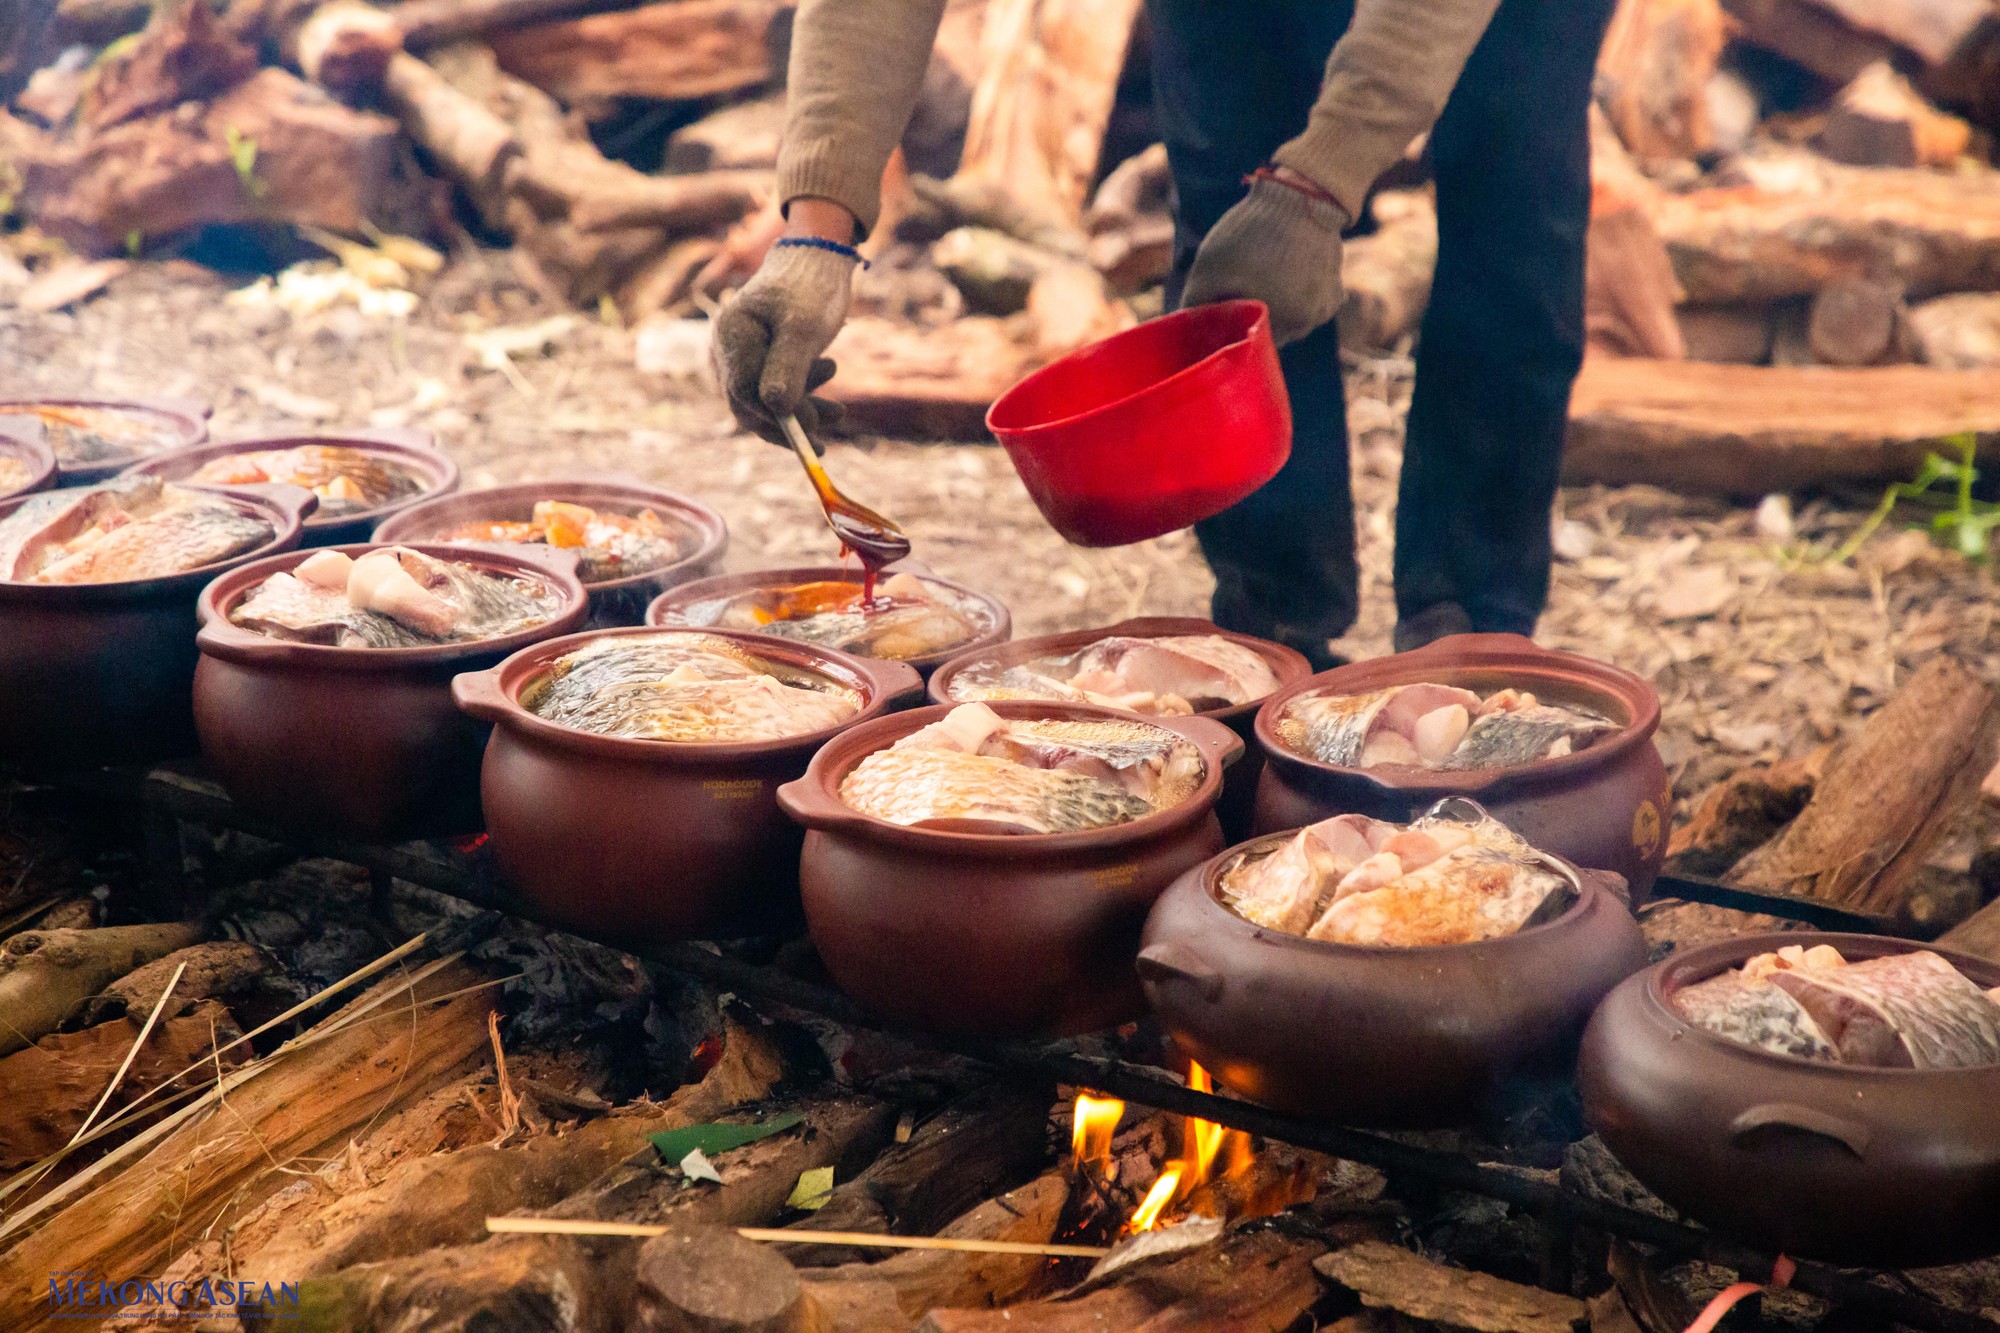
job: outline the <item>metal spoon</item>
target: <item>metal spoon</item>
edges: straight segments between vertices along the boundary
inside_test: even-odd
[[[795,415],[785,414],[778,418],[787,438],[812,481],[830,528],[847,549],[854,551],[868,568],[877,569],[910,555],[911,543],[898,524],[846,497],[832,482]]]

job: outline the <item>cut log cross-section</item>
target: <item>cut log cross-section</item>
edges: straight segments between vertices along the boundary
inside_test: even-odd
[[[1908,479],[1943,437],[1971,430],[1983,459],[2000,459],[2000,375],[1900,366],[1854,368],[1723,365],[1599,356],[1587,361],[1572,393],[1564,478],[1575,483],[1650,484],[1699,493],[1753,497],[1835,481]]]

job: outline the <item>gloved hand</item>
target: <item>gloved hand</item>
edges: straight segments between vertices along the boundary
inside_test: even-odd
[[[809,246],[773,246],[756,275],[716,314],[712,345],[718,375],[734,415],[743,427],[776,444],[787,444],[776,417],[793,411],[809,435],[837,421],[841,411],[835,402],[807,396],[834,375],[835,363],[821,355],[843,324],[848,308],[855,259]]]
[[[1261,300],[1269,307],[1274,340],[1281,346],[1302,337],[1334,318],[1343,300],[1341,232],[1350,220],[1336,204],[1272,180],[1254,180],[1246,197],[1226,212],[1200,244],[1182,295],[1183,308],[1237,297]]]

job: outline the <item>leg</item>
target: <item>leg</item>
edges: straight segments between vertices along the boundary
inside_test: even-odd
[[[1156,100],[1177,194],[1176,262],[1167,293],[1174,304],[1200,239],[1243,194],[1242,177],[1305,124],[1332,44],[1351,16],[1352,4],[1244,0],[1226,5],[1210,0],[1149,0]],[[1353,623],[1357,588],[1344,400],[1336,331],[1330,325],[1280,353],[1295,426],[1291,458],[1274,480],[1228,512],[1197,525],[1196,533],[1218,582],[1211,614],[1226,628],[1276,638],[1327,664],[1327,642]]]
[[[1475,630],[1531,633],[1546,599],[1550,563],[1549,528],[1571,388],[1582,358],[1584,247],[1589,215],[1588,106],[1595,61],[1612,0],[1503,0],[1492,24],[1473,54],[1432,135],[1439,218],[1439,257],[1430,305],[1422,324],[1415,389],[1408,425],[1396,533],[1395,574],[1399,619],[1406,624],[1451,602],[1462,606]]]

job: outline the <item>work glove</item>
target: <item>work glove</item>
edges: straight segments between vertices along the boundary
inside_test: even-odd
[[[1244,198],[1227,211],[1201,242],[1185,284],[1181,303],[1184,308],[1238,297],[1260,300],[1269,307],[1273,339],[1281,346],[1301,338],[1332,319],[1343,301],[1341,233],[1350,220],[1337,204],[1274,180],[1262,177],[1253,182]]]
[[[718,376],[737,422],[768,441],[789,447],[777,418],[794,412],[810,437],[838,420],[841,410],[833,401],[807,396],[833,376],[836,363],[822,355],[841,327],[848,310],[855,259],[811,246],[773,246],[756,275],[716,314],[712,345]]]

